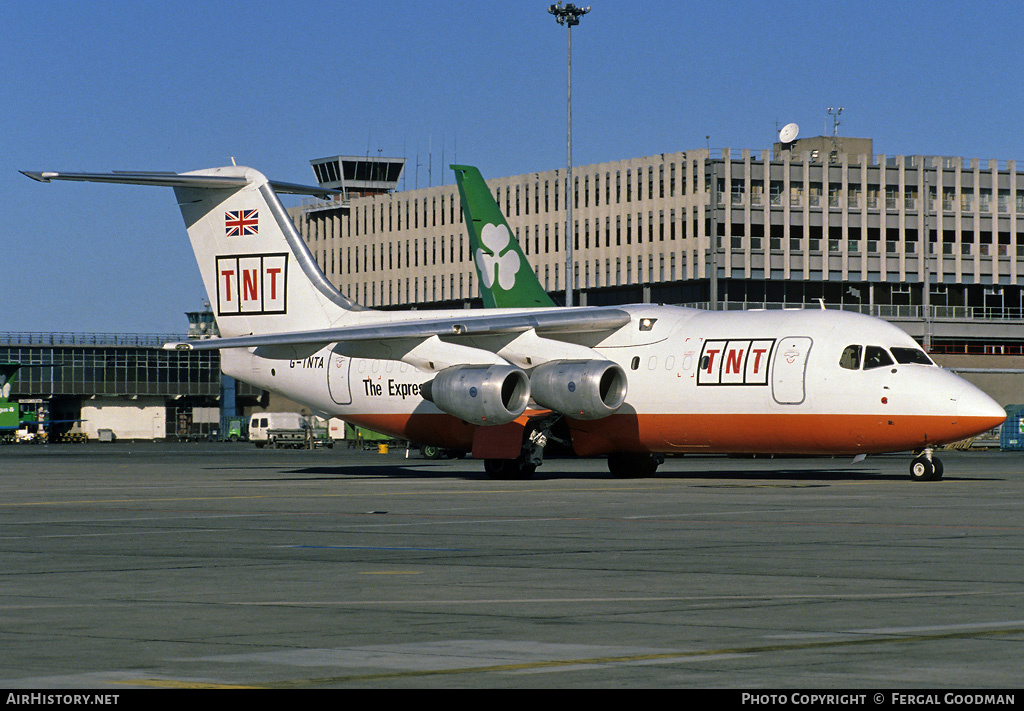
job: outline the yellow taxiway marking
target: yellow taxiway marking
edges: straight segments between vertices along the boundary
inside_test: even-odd
[[[582,658],[578,659],[562,659],[456,668],[415,670],[302,679],[234,686],[152,679],[125,680],[111,683],[182,688],[298,688],[380,680],[451,675],[525,671],[573,667],[652,662],[683,662],[694,659],[731,655],[749,655],[773,652],[785,652],[872,645],[917,643],[951,639],[1023,634],[1024,627],[985,630],[979,629],[924,634],[860,637],[853,639],[745,646],[716,649]]]
[[[254,685],[211,683],[196,681],[181,681],[169,679],[128,679],[108,682],[114,684],[138,687],[193,689],[246,689],[265,688],[259,685]]]

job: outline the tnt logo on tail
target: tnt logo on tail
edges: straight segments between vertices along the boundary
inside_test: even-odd
[[[287,254],[254,254],[216,257],[218,315],[229,315],[244,314],[251,315],[287,313]]]

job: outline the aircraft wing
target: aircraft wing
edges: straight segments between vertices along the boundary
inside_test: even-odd
[[[291,345],[313,345],[340,342],[424,339],[436,336],[480,336],[521,333],[532,330],[545,335],[588,333],[614,330],[630,322],[630,314],[620,308],[591,308],[573,309],[562,308],[530,310],[506,314],[385,321],[373,324],[296,332],[198,340],[164,344],[164,350],[214,350],[228,348]]]

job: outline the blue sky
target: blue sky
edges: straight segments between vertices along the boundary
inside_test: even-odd
[[[378,154],[409,158],[405,188],[452,182],[441,161],[477,164],[487,178],[558,168],[565,164],[566,31],[545,11],[550,2],[294,2],[61,2],[6,0],[0,39],[0,65],[5,69],[0,98],[0,238],[4,247],[0,270],[9,305],[0,319],[0,331],[179,332],[186,326],[183,311],[199,309],[205,294],[170,189],[29,181],[17,170],[190,170],[238,161],[282,181],[314,183],[309,159],[336,154]],[[753,2],[592,0],[593,9],[573,32],[574,163],[578,165],[700,147],[769,148],[781,124],[797,122],[804,137],[823,133],[827,106],[843,106],[841,135],[872,137],[876,153],[949,155],[1024,160],[1020,29],[1024,8],[1019,2]]]

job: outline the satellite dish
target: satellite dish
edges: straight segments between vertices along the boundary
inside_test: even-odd
[[[797,137],[799,130],[797,123],[790,123],[783,127],[779,134],[779,139],[781,143],[786,144],[793,142]]]

